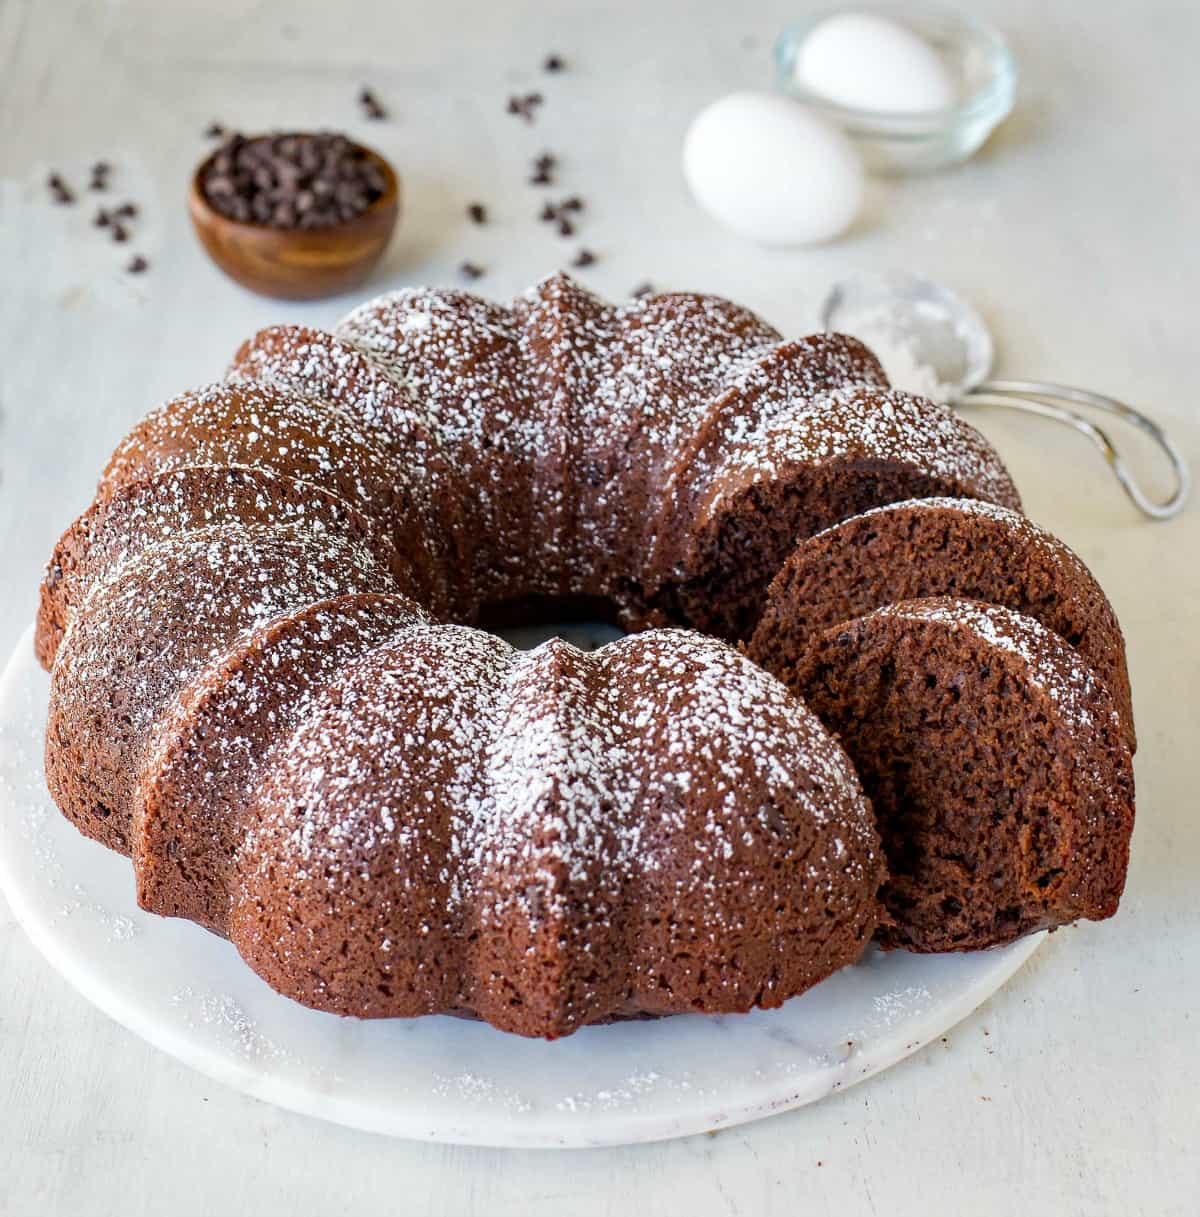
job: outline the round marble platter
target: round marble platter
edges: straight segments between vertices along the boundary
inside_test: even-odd
[[[137,908],[130,862],[78,834],[57,812],[44,788],[42,754],[48,679],[36,663],[27,633],[0,680],[0,885],[31,940],[75,988],[111,1017],[162,1050],[226,1085],[282,1107],[372,1132],[425,1140],[512,1147],[583,1147],[643,1142],[719,1129],[810,1103],[888,1067],[942,1034],[997,990],[1041,944],[1042,934],[998,950],[953,956],[923,956],[875,951],[779,1009],[738,1016],[685,1016],[588,1028],[555,1043],[519,1039],[481,1024],[446,1017],[366,1022],[310,1011],[278,995],[245,966],[230,944],[190,923],[153,916]],[[596,630],[557,631],[583,645],[596,645]],[[520,645],[538,640],[508,633]]]

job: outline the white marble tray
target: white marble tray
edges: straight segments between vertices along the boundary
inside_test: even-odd
[[[691,1016],[590,1028],[556,1044],[522,1040],[478,1024],[447,1018],[362,1022],[309,1011],[274,993],[245,966],[229,944],[189,923],[152,916],[137,909],[129,862],[81,836],[58,814],[43,787],[42,743],[47,687],[26,634],[0,681],[0,884],[32,941],[75,987],[113,1018],[164,1051],[230,1086],[280,1106],[350,1126],[408,1138],[499,1146],[594,1146],[649,1141],[728,1126],[809,1103],[891,1065],[943,1033],[1002,985],[1040,945],[1040,935],[1001,950],[941,958],[876,952],[776,1011],[724,1017]]]

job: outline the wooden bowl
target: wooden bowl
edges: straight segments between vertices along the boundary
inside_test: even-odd
[[[395,228],[399,211],[399,182],[393,168],[381,155],[362,145],[355,145],[380,167],[386,183],[384,193],[361,214],[344,222],[321,229],[283,229],[228,218],[212,207],[201,186],[202,178],[211,157],[202,162],[192,177],[188,203],[195,231],[213,262],[235,281],[260,294],[281,299],[311,299],[341,294],[359,285],[379,261]]]

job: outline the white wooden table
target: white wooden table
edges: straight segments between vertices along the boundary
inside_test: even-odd
[[[763,253],[718,232],[690,206],[676,170],[680,132],[698,105],[729,88],[767,84],[773,34],[804,5],[695,3],[334,3],[80,4],[0,0],[0,651],[8,652],[31,616],[40,567],[59,531],[86,502],[102,460],[133,419],[170,393],[218,375],[240,338],[271,320],[333,321],[349,301],[289,307],[251,297],[220,279],[191,240],[183,188],[213,118],[245,129],[333,125],[373,141],[401,167],[408,197],[403,228],[374,287],[453,281],[464,258],[488,268],[479,289],[505,296],[564,263],[582,243],[600,256],[585,281],[614,296],[642,281],[732,294],[792,333],[805,330],[827,282],[850,269],[905,265],[940,276],[977,301],[995,324],[1006,371],[1076,380],[1137,398],[1169,421],[1200,465],[1195,368],[1200,271],[1197,239],[1200,9],[1180,3],[995,0],[975,5],[1009,32],[1024,69],[1018,112],[972,165],[946,176],[874,187],[869,213],[848,240],[816,252]],[[1200,744],[1198,509],[1165,526],[1142,525],[1070,436],[987,419],[1037,517],[1053,527],[1083,495],[1095,514],[1068,534],[1110,590],[1129,636],[1139,725],[1139,822],[1127,896],[1114,922],[1060,932],[1006,989],[945,1039],[871,1082],[803,1111],[705,1138],[621,1151],[519,1154],[391,1142],[282,1113],[207,1082],[113,1026],[52,974],[0,903],[0,1214],[542,1213],[935,1214],[1192,1214],[1200,1209],[1200,1161],[1193,1144],[1200,1108],[1200,911],[1196,757]],[[42,183],[51,168],[83,188],[90,162],[114,162],[112,199],[131,197],[144,209],[129,246],[114,246],[88,225],[98,198],[55,208]],[[579,241],[565,242],[534,220],[541,198],[526,182],[529,159],[546,148],[560,155],[562,191],[588,200]],[[533,128],[504,113],[509,92],[537,89],[548,99]],[[354,98],[369,83],[394,115],[386,124],[363,121]],[[469,201],[485,202],[495,223],[475,229],[462,216]],[[550,50],[571,60],[561,78],[537,70]],[[153,264],[141,278],[120,269],[136,251]]]

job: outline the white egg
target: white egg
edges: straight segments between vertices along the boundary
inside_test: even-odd
[[[828,240],[842,233],[857,216],[863,197],[863,166],[858,152],[840,130],[794,100],[778,94],[744,92],[727,95],[705,108],[693,121],[683,141],[683,171],[695,200],[717,220],[752,240],[769,245],[807,244]]]
[[[918,34],[894,20],[868,13],[845,13],[829,17],[815,25],[800,46],[794,64],[794,79],[812,94],[845,107],[889,113],[925,113],[953,106],[958,98],[955,83],[942,56]]]

